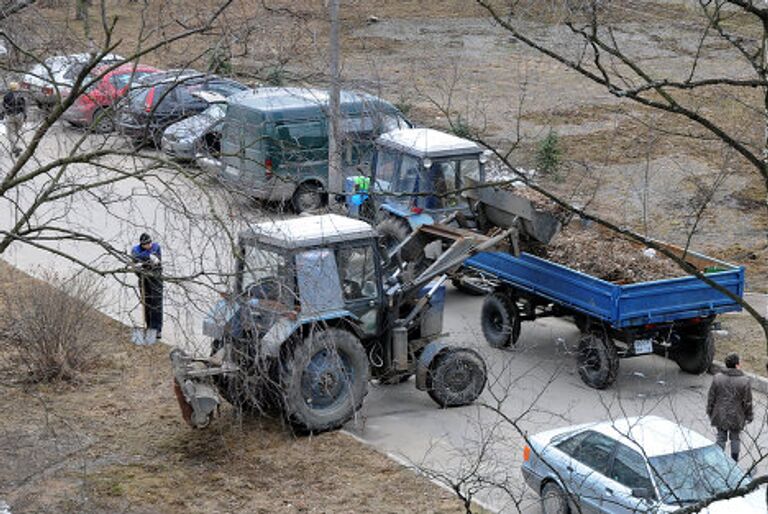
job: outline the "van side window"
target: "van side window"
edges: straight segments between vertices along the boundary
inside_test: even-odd
[[[310,122],[282,123],[276,123],[276,129],[278,144],[285,154],[285,159],[291,161],[306,161],[327,159],[327,135],[325,129],[324,123],[317,121]]]

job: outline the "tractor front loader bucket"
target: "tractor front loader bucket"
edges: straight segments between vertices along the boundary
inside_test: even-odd
[[[511,191],[490,185],[482,186],[477,182],[469,184],[470,188],[463,193],[478,204],[488,222],[494,226],[502,228],[508,228],[519,224],[519,229],[524,233],[543,244],[548,244],[560,229],[560,222],[549,212],[535,208],[530,200]]]

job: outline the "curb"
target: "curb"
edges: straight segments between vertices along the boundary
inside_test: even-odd
[[[416,474],[425,478],[442,489],[454,495],[457,501],[461,501],[454,491],[448,485],[443,483],[436,479],[429,477],[410,461],[393,453],[379,449],[374,444],[351,432],[343,428],[338,431],[348,436],[365,446],[370,448],[379,453],[384,455],[391,460]],[[473,498],[471,503],[490,513],[500,512],[483,501]]]
[[[751,388],[755,391],[768,395],[768,378],[763,377],[747,371],[742,371],[750,380]],[[714,360],[708,371],[709,374],[713,375],[726,369],[724,363]]]

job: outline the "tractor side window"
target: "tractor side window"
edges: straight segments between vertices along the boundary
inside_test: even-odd
[[[374,187],[374,192],[389,192],[393,191],[393,187],[396,176],[397,162],[397,153],[390,151],[383,150],[379,154],[377,159],[376,180]]]
[[[434,193],[426,197],[425,206],[428,209],[436,209],[456,206],[457,202],[455,191],[458,189],[459,183],[457,175],[457,163],[454,161],[434,162],[427,171],[425,183],[421,188],[423,192]]]
[[[345,301],[352,301],[364,299],[375,299],[378,295],[378,287],[376,279],[375,259],[372,246],[350,248],[340,248],[337,259],[342,283],[342,288]]]
[[[242,249],[243,254],[242,271],[242,282],[243,290],[249,297],[262,300],[271,300],[290,305],[294,302],[292,289],[292,273],[288,265],[288,261],[284,254],[262,247],[246,245]]]
[[[426,184],[422,184],[421,170],[422,168],[418,159],[404,154],[400,168],[400,173],[395,191],[405,193],[418,193],[423,191]],[[415,202],[417,205],[421,206],[420,198],[416,195]]]

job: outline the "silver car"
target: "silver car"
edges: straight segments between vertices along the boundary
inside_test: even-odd
[[[548,514],[567,514],[571,512],[586,514],[607,513],[616,514],[669,512],[749,483],[750,479],[717,445],[702,435],[663,418],[654,415],[570,427],[548,431],[529,437],[529,445],[524,450],[522,472],[527,485],[540,495],[543,513]],[[744,496],[712,503],[701,512],[710,513],[747,514],[768,512],[764,487]]]
[[[37,105],[44,108],[50,107],[69,94],[76,78],[94,57],[90,54],[82,53],[49,57],[44,61],[33,66],[22,78],[21,85],[22,90],[26,91]],[[100,66],[112,65],[125,59],[121,56],[114,54],[106,54],[96,64]]]
[[[226,113],[226,104],[221,97],[219,101],[212,103],[206,110],[199,114],[182,120],[171,125],[164,131],[161,143],[161,149],[171,157],[184,160],[192,160],[200,153],[217,156],[220,149],[220,136],[219,127]]]

